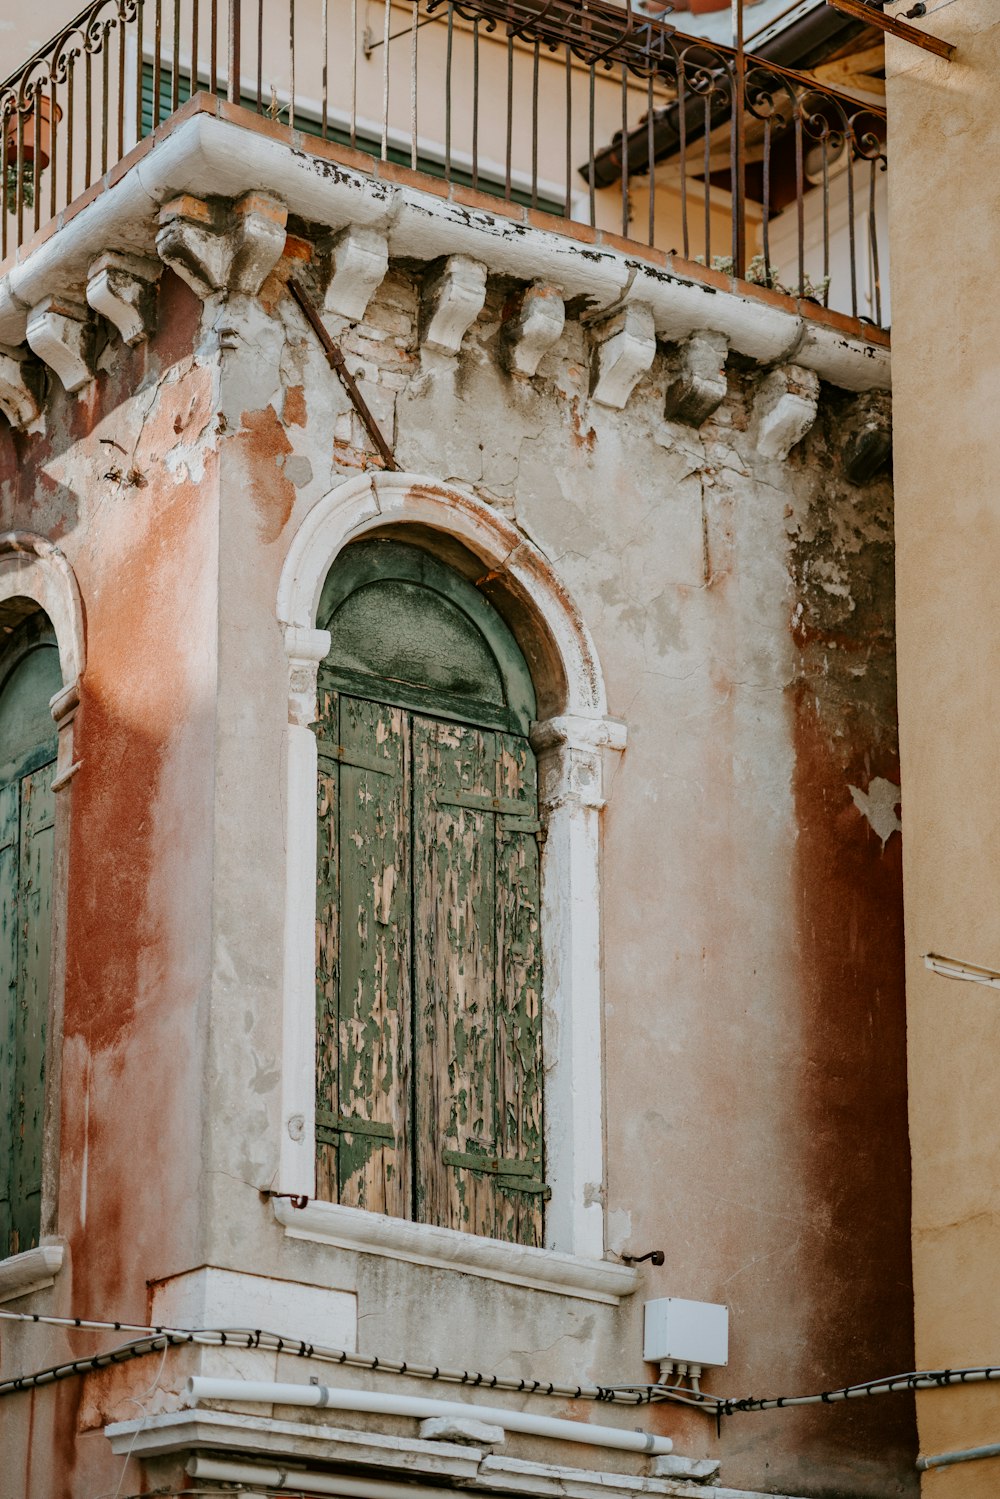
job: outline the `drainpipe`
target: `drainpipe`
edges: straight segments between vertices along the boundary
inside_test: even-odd
[[[970,1461],[1000,1457],[1000,1444],[992,1444],[979,1447],[943,1453],[937,1455],[919,1458],[916,1465],[920,1472]]]
[[[192,1404],[212,1400],[318,1408],[425,1419],[442,1416],[478,1419],[519,1433],[650,1455],[667,1455],[674,1449],[671,1439],[635,1431],[542,1416],[504,1408],[387,1393],[340,1389],[323,1385],[263,1382],[193,1376],[187,1381],[187,1393]]]

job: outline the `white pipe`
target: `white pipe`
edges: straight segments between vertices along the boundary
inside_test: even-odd
[[[192,1376],[186,1384],[190,1401],[215,1400],[322,1408],[424,1419],[438,1416],[472,1418],[491,1423],[516,1432],[606,1448],[665,1456],[674,1450],[672,1440],[651,1434],[537,1415],[505,1408],[378,1392],[341,1389],[323,1385],[262,1382]]]
[[[1000,1444],[992,1444],[979,1447],[948,1452],[932,1456],[918,1458],[917,1470],[924,1471],[971,1461],[1000,1457]]]
[[[197,1454],[190,1459],[187,1470],[194,1478],[259,1486],[269,1489],[287,1489],[321,1495],[340,1495],[347,1499],[413,1499],[414,1485],[405,1483],[312,1471],[308,1469],[267,1467]],[[431,1488],[419,1485],[420,1499],[456,1499],[455,1489]]]

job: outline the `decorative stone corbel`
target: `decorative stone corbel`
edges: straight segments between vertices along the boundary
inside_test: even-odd
[[[362,319],[372,298],[385,276],[388,268],[388,246],[386,236],[371,227],[354,225],[345,229],[334,238],[330,252],[330,274],[324,299],[325,311],[355,321]]]
[[[87,302],[94,311],[109,321],[128,345],[134,346],[150,336],[156,325],[156,288],[162,268],[158,262],[129,254],[106,251],[90,265],[86,292]]]
[[[728,392],[725,368],[728,351],[728,339],[724,334],[701,329],[671,352],[664,414],[666,418],[682,422],[693,427],[699,427],[714,413]]]
[[[51,294],[35,306],[28,315],[26,337],[31,350],[57,374],[67,392],[73,393],[79,390],[94,377],[94,330],[88,308]]]
[[[842,457],[845,475],[853,484],[862,484],[873,478],[888,460],[891,452],[891,397],[887,392],[873,391],[859,397],[843,421],[841,430],[844,435]]]
[[[74,760],[72,727],[79,704],[79,681],[73,681],[53,696],[50,702],[50,710],[58,731],[56,773],[52,783],[52,790],[57,793],[66,786],[81,767],[82,762]]]
[[[657,350],[652,311],[645,303],[631,303],[606,320],[595,325],[592,330],[597,343],[594,352],[592,370],[592,399],[600,404],[616,409],[622,409],[638,382],[651,368]]]
[[[289,662],[289,683],[288,720],[291,725],[307,729],[316,720],[318,666],[330,651],[331,639],[329,631],[286,626],[284,630],[284,643]]]
[[[524,290],[512,314],[503,326],[500,347],[503,365],[512,373],[530,377],[535,375],[542,357],[560,338],[565,324],[565,305],[559,289],[546,283],[535,282]]]
[[[759,388],[754,402],[752,428],[752,438],[759,453],[766,458],[784,460],[792,449],[812,427],[817,415],[820,382],[817,374],[803,367],[791,364],[778,367],[767,375]]]
[[[260,192],[247,192],[227,212],[185,193],[162,206],[156,243],[159,256],[203,299],[219,294],[255,296],[282,254],[286,238],[287,209],[276,199]]]
[[[464,336],[481,311],[485,301],[487,269],[484,264],[468,256],[452,255],[447,258],[441,271],[425,285],[422,303],[422,347],[453,356],[458,353]]]
[[[11,348],[0,345],[0,409],[14,428],[23,429],[40,416],[43,409],[45,379],[43,366],[23,348]]]
[[[603,751],[612,751],[620,754],[626,747],[627,731],[625,723],[609,718],[592,719],[571,715],[559,715],[532,725],[530,740],[538,758],[540,804],[548,812],[567,803],[598,812],[605,806],[603,792]]]

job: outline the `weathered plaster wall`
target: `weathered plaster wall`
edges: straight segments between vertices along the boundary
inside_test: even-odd
[[[591,401],[588,337],[575,315],[531,382],[501,371],[497,343],[512,284],[497,278],[457,360],[418,351],[419,265],[395,262],[359,327],[328,321],[358,365],[364,393],[403,467],[456,483],[493,505],[549,557],[595,636],[612,710],[630,729],[625,756],[610,763],[604,830],[606,1209],[611,1251],[665,1250],[666,1260],[619,1309],[285,1238],[260,1190],[275,1182],[279,1149],[287,662],[274,612],[280,570],[296,527],[329,488],[372,463],[358,421],[281,282],[308,251],[296,241],[257,299],[211,305],[199,334],[193,297],[166,275],[158,339],[49,415],[45,435],[3,436],[5,522],[52,531],[77,567],[89,617],[92,680],[80,716],[81,771],[75,782],[60,1231],[71,1239],[72,1269],[48,1297],[59,1308],[144,1317],[148,1288],[206,1264],[356,1293],[362,1351],[556,1380],[641,1381],[641,1299],[669,1293],[730,1304],[732,1365],[707,1381],[715,1391],[798,1393],[910,1363],[899,938],[899,834],[879,815],[895,777],[890,491],[884,478],[858,489],[840,474],[847,397],[823,388],[819,422],[784,463],[755,451],[751,410],[764,371],[731,357],[729,396],[700,432],[662,418],[669,363],[664,349],[622,413]],[[720,1452],[726,1484],[805,1495],[907,1494],[914,1488],[909,1406],[894,1404],[734,1418],[718,1442],[706,1419],[663,1408],[643,1416],[687,1452]],[[97,1429],[154,1379],[150,1361],[33,1398],[43,1423],[54,1407],[66,1464],[76,1422],[89,1427],[67,1495],[113,1490],[122,1472]],[[36,1332],[3,1342],[12,1362],[45,1363]],[[188,1363],[172,1354],[149,1410],[178,1389]],[[566,1413],[632,1427],[627,1409],[575,1407]],[[88,1118],[87,1224],[81,1223],[83,1121]],[[16,1443],[28,1444],[28,1397],[17,1396]],[[544,1444],[524,1438],[511,1452],[567,1460]],[[628,1469],[630,1460],[589,1452],[586,1463]]]
[[[891,42],[886,50],[895,153],[891,205],[895,315],[894,345],[901,752],[906,824],[906,944],[917,1366],[930,1367],[993,1363],[1000,1343],[996,1267],[1000,1246],[1000,1126],[995,1105],[1000,1013],[991,990],[936,977],[922,963],[929,951],[993,969],[1000,968],[997,761],[991,726],[997,701],[996,661],[1000,638],[995,599],[995,562],[1000,544],[997,507],[996,348],[1000,330],[993,271],[998,230],[995,198],[981,188],[1000,164],[1000,123],[993,105],[1000,62],[1000,22],[990,0],[964,0],[927,20],[926,28],[958,45],[951,64]],[[997,1442],[1000,1400],[993,1386],[923,1394],[918,1402],[921,1451],[932,1454]],[[925,1493],[971,1499],[997,1493],[1000,1460],[992,1459],[928,1473]],[[939,267],[930,262],[922,229],[930,215],[950,227],[947,256]],[[930,154],[918,144],[931,129],[936,145]]]
[[[213,373],[192,358],[202,308],[185,287],[169,279],[162,290],[161,334],[136,353],[109,345],[104,374],[79,398],[53,393],[43,426],[27,435],[0,430],[0,526],[36,530],[57,541],[76,571],[84,600],[89,657],[75,729],[75,749],[82,766],[59,798],[70,798],[65,1002],[54,1031],[61,1054],[60,1157],[57,1177],[46,1184],[47,1225],[66,1241],[69,1258],[53,1290],[33,1298],[32,1309],[144,1321],[148,1315],[146,1280],[200,1256],[201,1098],[209,980],[216,655],[218,520],[212,471],[191,472],[171,457],[214,420]],[[19,1396],[3,1410],[4,1495],[92,1493],[84,1474],[93,1448],[98,1471],[108,1468],[105,1438],[77,1442],[82,1383],[75,1380],[46,1393]],[[1,1341],[4,1375],[26,1371],[94,1349],[93,1334],[62,1335],[4,1326]]]

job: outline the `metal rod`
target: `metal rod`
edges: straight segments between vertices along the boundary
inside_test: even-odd
[[[539,79],[540,39],[536,36],[533,46],[532,71],[532,127],[531,150],[531,206],[534,210],[538,205],[538,135],[539,113],[538,107]]]
[[[257,15],[257,45],[256,68],[256,95],[257,113],[263,113],[263,19],[264,0],[258,0]],[[325,123],[325,108],[324,110],[324,125]]]
[[[176,111],[179,103],[179,85],[180,33],[180,0],[174,0],[173,14],[172,56],[171,79],[171,112]]]
[[[479,155],[478,151],[479,131],[479,31],[481,18],[477,15],[474,23],[473,36],[473,110],[472,133],[472,188],[478,190],[478,167]]]
[[[453,100],[452,96],[453,72],[454,7],[449,0],[447,16],[447,35],[445,81],[445,156],[444,171],[445,181],[449,183],[451,179]]]
[[[322,0],[322,109],[321,136],[324,140],[328,137],[329,83],[329,27],[328,0]]]
[[[882,320],[877,218],[876,217],[876,174],[878,162],[873,159],[870,164],[869,225],[871,248],[871,263],[874,299],[874,312],[876,325],[881,326]]]
[[[211,28],[210,51],[210,92],[215,95],[218,91],[218,0],[211,0],[211,18],[210,22]]]
[[[293,278],[287,284],[292,295],[318,339],[330,366],[338,376],[387,469],[397,470],[398,466],[390,447],[362,396],[340,349],[331,336],[322,321],[317,310],[301,285]]]
[[[746,95],[746,60],[744,40],[743,0],[732,0],[732,10],[736,53],[735,64],[735,84],[733,118],[733,249],[734,275],[741,280],[746,278],[746,148],[745,135]]]
[[[230,103],[240,104],[241,36],[241,0],[229,0],[229,63],[228,96]]]
[[[288,0],[289,6],[289,68],[290,82],[289,105],[289,126],[294,129],[295,121],[295,98],[296,90],[295,67],[295,0]]]
[[[160,120],[161,61],[162,39],[162,0],[155,0],[154,21],[154,46],[152,92],[151,122],[153,131],[158,127]]]
[[[509,202],[511,198],[512,172],[512,131],[513,109],[513,32],[512,25],[508,25],[507,36],[507,76],[506,127],[505,176],[505,200]]]
[[[412,24],[410,68],[410,148],[411,170],[416,170],[418,161],[418,64],[419,0],[412,0]]]
[[[383,39],[385,43],[383,54],[383,97],[381,147],[381,160],[388,160],[388,127],[390,88],[390,61],[388,45],[391,21],[391,9],[390,0],[383,0],[383,10],[384,26]]]
[[[838,11],[928,51],[946,60],[950,60],[956,50],[956,46],[909,25],[905,21],[892,18],[877,10],[862,0],[827,0],[828,4]]]
[[[624,62],[621,66],[622,153],[621,196],[622,236],[628,238],[630,222],[629,193],[629,155],[628,114],[628,70]]]

